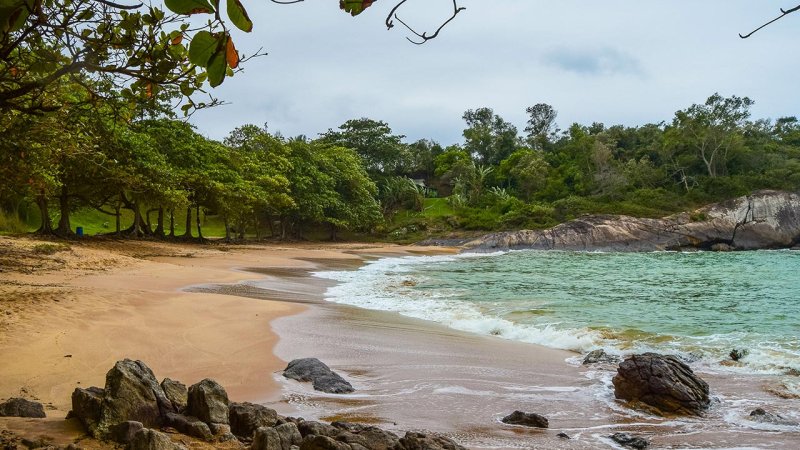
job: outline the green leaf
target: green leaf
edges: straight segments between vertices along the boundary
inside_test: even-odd
[[[239,0],[227,0],[227,11],[230,19],[236,27],[245,32],[249,32],[253,29],[253,24],[243,6]]]
[[[209,62],[207,69],[209,83],[211,87],[219,86],[223,82],[226,75],[227,66],[225,53],[224,49],[213,54]]]
[[[215,12],[213,6],[206,0],[165,0],[165,5],[172,11],[179,14],[189,15],[194,14],[211,13]]]
[[[344,10],[354,16],[358,15],[373,4],[375,0],[340,0],[340,9]]]
[[[189,46],[189,58],[190,62],[202,67],[207,67],[211,58],[220,46],[220,40],[211,33],[207,31],[199,31],[193,37]]]

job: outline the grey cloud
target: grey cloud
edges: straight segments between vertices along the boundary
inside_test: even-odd
[[[591,49],[559,48],[547,52],[544,58],[545,63],[560,69],[582,75],[618,75],[616,74],[643,76],[644,72],[640,61],[633,56],[612,48]]]

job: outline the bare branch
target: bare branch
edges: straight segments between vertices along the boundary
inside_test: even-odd
[[[403,0],[394,6],[387,17],[385,22],[388,30],[394,27],[394,20],[396,20],[421,40],[417,41],[407,37],[407,40],[417,45],[421,45],[437,37],[443,28],[449,24],[460,12],[466,9],[465,7],[460,7],[458,4],[458,0],[452,0],[453,6],[453,14],[437,28],[433,34],[429,35],[425,32],[418,32],[401,19],[397,14],[397,12],[403,4],[407,2],[407,0]]]
[[[795,12],[800,10],[800,5],[788,9],[779,8],[782,14],[776,18],[762,25],[749,33],[745,35],[739,34],[740,38],[745,39],[749,38],[751,36],[762,29],[774,23],[788,15]]]

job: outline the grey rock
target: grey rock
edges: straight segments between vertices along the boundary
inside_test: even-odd
[[[292,423],[287,423],[274,427],[280,439],[282,450],[290,450],[290,447],[294,445],[301,445],[303,438],[296,424]]]
[[[262,427],[257,429],[253,437],[253,442],[250,448],[252,450],[282,450],[280,437],[275,429],[270,427]]]
[[[558,437],[562,439],[567,439],[567,440],[571,439],[569,435],[563,432],[561,432],[557,434],[557,438]]]
[[[332,438],[325,436],[312,435],[304,438],[300,446],[300,450],[353,450],[348,444],[335,440]]]
[[[265,426],[270,427],[275,426],[277,422],[277,415],[276,411],[261,405],[246,402],[244,403],[230,403],[229,408],[229,421],[231,430],[234,435],[251,439],[257,429]]]
[[[131,421],[125,421],[110,428],[110,439],[116,442],[124,444],[131,442],[136,434],[136,433],[145,428],[141,422]]]
[[[582,363],[583,365],[587,365],[601,363],[615,363],[619,362],[619,358],[617,356],[606,353],[604,349],[596,349],[587,354]]]
[[[302,437],[306,437],[310,435],[318,435],[332,437],[336,436],[341,430],[331,425],[313,421],[302,421],[296,424]]]
[[[188,391],[187,413],[200,419],[208,424],[216,423],[225,424],[229,424],[229,412],[228,408],[229,402],[225,389],[215,381],[210,379],[205,379],[200,382],[191,386]]]
[[[166,416],[166,425],[171,426],[179,432],[186,435],[206,440],[210,440],[214,435],[209,427],[206,423],[195,417],[191,416],[186,416],[176,413],[168,413]]]
[[[527,426],[528,427],[545,428],[549,428],[549,422],[547,418],[541,415],[534,413],[527,413],[520,411],[516,411],[502,419],[502,422],[507,424]]]
[[[172,404],[167,398],[152,372],[143,362],[126,359],[118,362],[106,375],[106,382],[101,409],[100,419],[92,431],[94,437],[103,438],[107,435],[111,427],[126,421],[135,421],[140,422],[146,427],[160,427],[163,423],[163,414],[172,411]]]
[[[404,437],[399,440],[399,447],[405,450],[466,450],[466,448],[458,444],[453,440],[443,436],[414,432],[407,432]]]
[[[319,391],[336,394],[353,392],[355,390],[350,383],[333,371],[326,365],[316,358],[305,358],[291,361],[284,370],[283,375],[288,378],[303,382],[312,382],[314,389]]]
[[[597,215],[583,217],[546,230],[527,230],[493,233],[465,244],[465,249],[477,251],[493,251],[497,249],[531,249],[637,251],[675,250],[692,249],[710,249],[715,245],[722,244],[740,250],[775,248],[789,248],[797,244],[800,233],[800,194],[777,191],[764,190],[745,196],[705,207],[693,212],[687,212],[659,219],[636,218],[627,216]],[[699,216],[705,220],[692,220]]]
[[[649,441],[641,437],[631,435],[627,433],[616,433],[609,437],[614,441],[625,447],[637,449],[646,449],[649,445]]]
[[[342,422],[335,422],[331,425],[338,429],[346,431],[347,435],[340,433],[335,438],[340,441],[346,442],[352,445],[357,443],[365,447],[369,450],[388,450],[395,449],[399,443],[399,437],[391,432],[372,426]]]
[[[645,353],[640,355],[633,355],[621,363],[612,381],[616,398],[644,404],[653,412],[663,415],[700,415],[710,404],[708,384],[694,374],[690,368],[675,356]]]
[[[162,381],[161,386],[166,396],[171,403],[176,413],[177,412],[183,412],[186,408],[188,400],[188,391],[186,386],[182,383],[178,381],[172,380],[170,378],[166,378]]]
[[[71,397],[72,405],[72,409],[70,413],[70,417],[74,417],[78,419],[89,433],[92,434],[95,427],[100,418],[104,393],[103,389],[96,387],[90,387],[86,389],[76,388],[73,392]]]
[[[40,403],[21,398],[11,398],[0,404],[0,417],[15,417],[38,418],[45,418],[46,416],[42,404]]]
[[[154,430],[145,428],[137,432],[129,443],[128,450],[186,450],[184,446],[172,442],[168,435]]]
[[[800,423],[784,417],[778,414],[768,412],[761,408],[757,408],[751,412],[749,416],[751,420],[756,421],[762,423],[767,423],[776,425],[787,426],[800,426]]]

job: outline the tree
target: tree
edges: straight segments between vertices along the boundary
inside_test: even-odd
[[[465,139],[464,149],[483,165],[496,165],[513,153],[517,147],[517,129],[511,124],[495,114],[491,108],[484,107],[473,110],[468,110],[462,115],[468,127],[462,132]]]
[[[410,156],[401,141],[405,136],[392,134],[392,130],[387,123],[366,118],[361,118],[347,121],[339,127],[339,131],[329,130],[320,136],[323,142],[352,149],[361,157],[368,172],[373,175],[394,175],[402,173],[410,166]]]
[[[750,98],[733,96],[725,98],[718,94],[714,94],[703,104],[695,104],[685,110],[676,112],[670,131],[672,145],[682,146],[693,152],[701,159],[710,178],[715,178],[721,174],[727,174],[727,164],[729,154],[742,145],[742,139],[741,128],[750,116],[749,108],[755,103]]]
[[[551,133],[555,131],[555,120],[558,113],[551,105],[540,103],[525,109],[529,116],[525,130],[527,137],[528,144],[534,149],[541,150],[548,141]]]

